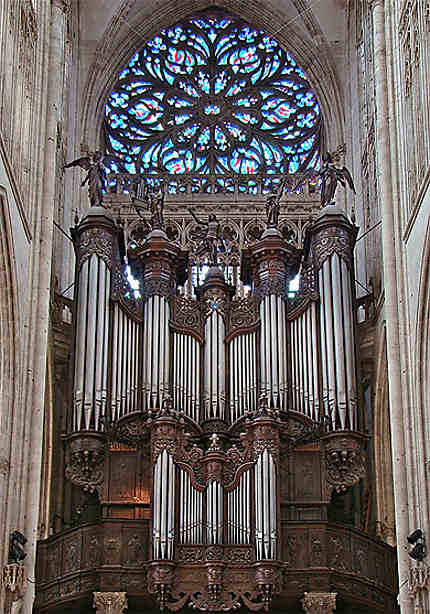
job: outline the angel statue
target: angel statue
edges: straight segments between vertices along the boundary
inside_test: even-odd
[[[91,206],[102,206],[103,191],[105,187],[105,176],[106,168],[104,161],[107,157],[101,151],[97,151],[92,154],[75,160],[64,166],[64,169],[78,166],[87,171],[87,175],[81,185],[82,187],[88,182],[88,193]]]
[[[132,196],[132,201],[137,212],[140,216],[142,209],[149,211],[151,215],[150,222],[151,229],[164,229],[164,220],[163,216],[164,204],[164,194],[159,187],[157,191],[149,193],[146,186],[142,190],[139,183],[136,190],[136,196]],[[139,202],[144,204],[142,205],[138,205]]]
[[[280,182],[277,190],[275,193],[271,193],[268,197],[266,203],[267,228],[277,228],[278,224],[279,217],[280,211],[280,200],[282,196],[285,187],[286,179],[283,177]]]
[[[304,179],[312,176],[321,178],[321,206],[323,207],[332,203],[334,198],[338,183],[340,183],[345,189],[347,184],[354,193],[356,193],[355,187],[350,173],[345,166],[341,168],[336,165],[333,160],[333,156],[330,152],[325,152],[322,157],[323,164],[321,170],[317,172],[311,169],[305,172],[301,180],[302,183]]]
[[[214,214],[209,214],[207,223],[199,220],[190,208],[189,211],[193,218],[199,226],[203,227],[203,233],[197,233],[202,242],[201,245],[208,254],[208,264],[211,266],[217,266],[218,262],[218,244],[223,241],[220,235],[220,223]]]

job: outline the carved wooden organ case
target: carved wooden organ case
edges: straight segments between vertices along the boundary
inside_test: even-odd
[[[310,224],[303,251],[285,241],[276,229],[269,229],[242,254],[241,277],[252,288],[248,296],[237,296],[218,267],[211,267],[192,298],[177,291],[186,278],[187,256],[159,230],[154,231],[127,256],[141,282],[141,297],[135,298],[124,276],[122,232],[107,212],[94,207],[73,231],[77,259],[76,332],[74,359],[73,403],[66,442],[66,475],[74,484],[99,493],[102,504],[109,503],[107,463],[112,466],[115,449],[140,450],[147,454],[147,476],[150,504],[146,512],[153,533],[147,563],[148,590],[165,609],[177,610],[186,605],[207,611],[227,610],[244,605],[252,610],[267,609],[273,597],[280,592],[288,563],[281,525],[284,521],[281,478],[286,475],[293,450],[307,445],[317,454],[323,488],[321,500],[329,501],[332,490],[343,491],[365,476],[365,438],[362,434],[357,389],[353,272],[353,252],[357,229],[337,207],[329,206]],[[293,299],[288,297],[289,281],[301,270],[300,289]]]

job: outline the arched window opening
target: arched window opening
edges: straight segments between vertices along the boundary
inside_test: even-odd
[[[213,175],[221,177],[214,187],[194,186],[193,191],[227,192],[234,189],[226,176],[249,175],[291,174],[318,165],[322,122],[319,104],[311,89],[304,72],[289,53],[263,31],[231,16],[210,12],[187,20],[160,32],[135,53],[122,71],[105,107],[105,128],[106,150],[112,156],[111,171],[152,175]]]

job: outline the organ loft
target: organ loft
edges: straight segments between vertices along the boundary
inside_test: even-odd
[[[258,77],[238,81],[234,46],[228,51],[233,59],[223,65],[225,38],[219,43],[220,73],[213,68],[217,36],[231,26],[245,50],[251,34],[232,19],[209,17],[187,23],[190,42],[210,31],[200,49],[208,49],[208,77],[201,76],[201,62],[188,70],[196,78],[185,86],[168,63],[181,66],[182,48],[168,58],[162,40],[180,41],[176,30],[165,31],[131,59],[105,106],[105,149],[66,164],[67,174],[85,170],[90,204],[71,229],[75,260],[74,297],[58,304],[71,313],[71,319],[53,321],[54,357],[61,369],[54,392],[55,416],[53,430],[53,506],[51,535],[37,544],[35,613],[73,612],[111,614],[165,611],[266,611],[311,614],[397,612],[396,550],[372,535],[372,431],[362,369],[368,357],[365,325],[372,303],[370,294],[357,301],[354,256],[359,231],[349,201],[355,186],[339,151],[321,156],[322,118],[312,93],[301,94],[306,78],[289,55],[259,31],[253,31],[266,62],[264,87],[255,94],[246,93]],[[280,131],[292,109],[281,100],[293,82],[299,107],[310,107],[296,121],[304,133]],[[171,107],[163,135],[152,126],[162,102]],[[223,87],[234,111],[228,122],[219,99]],[[199,86],[205,94],[192,114],[185,115]],[[145,90],[141,103],[129,101],[133,87]],[[137,123],[150,145],[137,147]],[[274,134],[265,141],[270,121]],[[165,64],[153,64],[157,52]],[[165,74],[168,88],[159,84]]]

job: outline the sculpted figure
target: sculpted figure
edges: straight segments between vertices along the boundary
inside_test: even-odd
[[[215,267],[218,263],[218,244],[223,241],[220,235],[220,224],[215,215],[213,214],[209,214],[207,223],[199,220],[190,208],[189,211],[195,221],[201,226],[203,231],[200,236],[202,243],[201,245],[208,254],[208,264]]]
[[[163,215],[164,207],[164,194],[159,187],[157,191],[149,193],[145,188],[142,192],[138,187],[136,196],[132,197],[132,201],[138,214],[141,215],[140,211],[144,209],[150,212],[151,216],[150,221],[151,230],[158,229],[164,229],[164,219]],[[139,202],[144,204],[142,205],[138,205]]]
[[[267,199],[266,204],[267,228],[277,228],[279,219],[280,209],[280,200],[282,196],[284,190],[285,184],[285,178],[282,178],[279,184],[277,192],[270,194]]]
[[[332,154],[325,152],[322,157],[323,161],[323,165],[319,174],[322,180],[321,189],[321,205],[323,207],[329,204],[333,201],[335,193],[338,183],[339,183],[346,189],[346,183],[355,194],[356,192],[355,187],[350,173],[345,166],[341,168],[337,167],[333,161]]]
[[[87,171],[87,175],[81,185],[82,187],[88,182],[88,193],[91,206],[102,206],[103,191],[105,187],[105,177],[106,167],[104,163],[106,157],[101,151],[97,151],[92,154],[75,160],[64,166],[64,169],[78,166]]]
[[[312,177],[321,177],[321,206],[325,207],[333,202],[336,190],[339,182],[345,189],[347,184],[354,193],[356,193],[355,187],[350,173],[345,166],[341,168],[336,165],[333,160],[333,155],[329,152],[325,152],[322,157],[322,166],[319,172],[309,169],[305,172],[300,181],[293,189],[297,188],[305,180]]]

